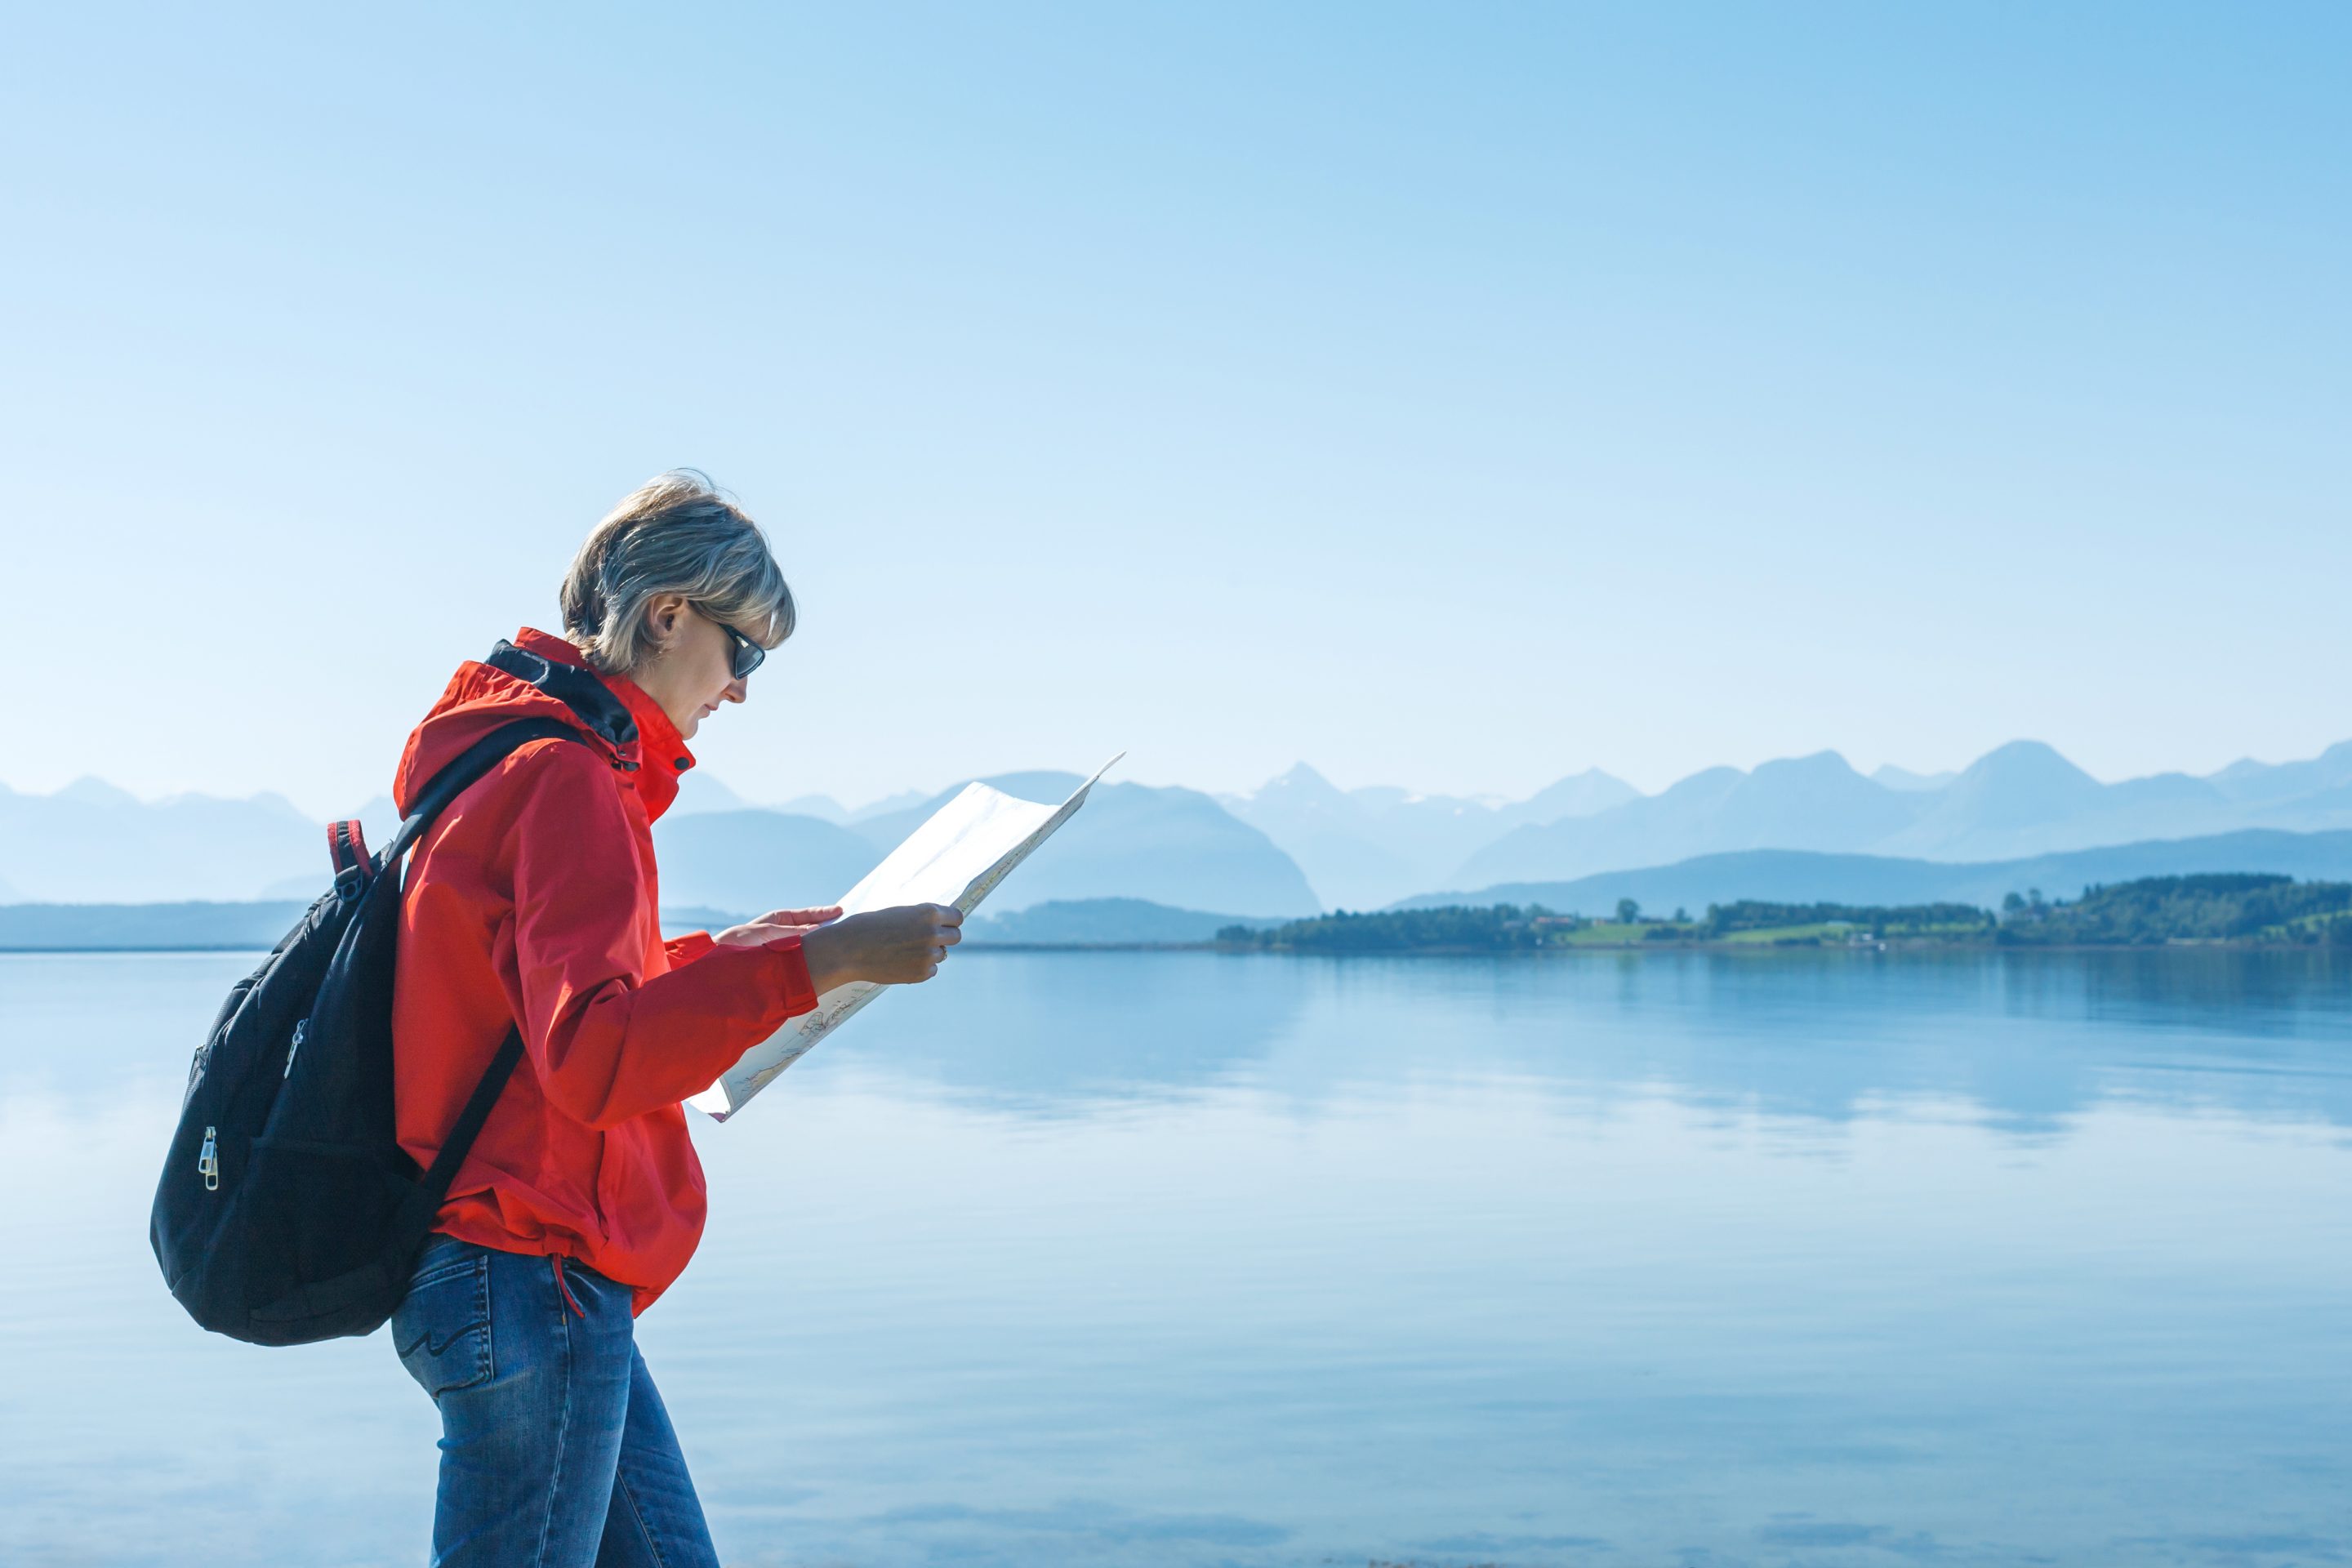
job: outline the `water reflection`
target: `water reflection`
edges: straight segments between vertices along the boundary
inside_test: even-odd
[[[883,998],[823,1050],[914,1078],[950,1093],[980,1098],[1050,1115],[1103,1099],[1150,1097],[1208,1085],[1264,1061],[1296,1024],[1310,993],[1280,965],[1221,963],[1213,955],[1126,952],[1090,954],[988,952],[960,955],[937,981]]]
[[[1506,960],[1136,953],[969,954],[944,983],[896,996],[825,1050],[956,1093],[1025,1107],[1030,1112],[1236,1083],[1275,1090],[1305,1108],[1361,1081],[1508,1076],[1542,1089],[1602,1100],[1663,1089],[1699,1104],[1843,1122],[1892,1100],[1957,1098],[2011,1131],[2049,1134],[2103,1100],[2119,1099],[2352,1125],[2352,1067],[2341,1047],[2352,1028],[2352,960],[2337,953],[2190,951],[2097,953],[1627,953]]]
[[[2107,1098],[2352,1125],[2352,956],[2318,952],[2155,951],[2084,953],[1605,953],[1540,959],[1345,958],[1212,954],[977,952],[961,957],[939,982],[888,996],[794,1074],[839,1060],[1029,1115],[1064,1115],[1106,1100],[1149,1100],[1223,1084],[1265,1088],[1308,1108],[1355,1083],[1418,1079],[1512,1077],[1545,1091],[1601,1100],[1663,1089],[1700,1104],[1843,1122],[1885,1101],[1929,1096],[1967,1100],[1996,1125],[2046,1132]],[[72,1112],[92,1112],[129,1078],[180,1075],[220,994],[256,961],[247,954],[0,955],[0,1091],[57,1098]]]
[[[1285,959],[1263,955],[977,953],[871,1009],[725,1127],[699,1124],[713,1221],[695,1266],[641,1326],[730,1563],[905,1568],[1059,1562],[1277,1568],[1337,1561],[1826,1564],[2158,1562],[2277,1568],[2352,1553],[2342,1502],[2352,1465],[2352,1165],[2345,1079],[2352,990],[2342,961],[2305,954],[1603,954],[1541,961]],[[404,1563],[420,1556],[431,1492],[432,1417],[380,1340],[266,1353],[195,1333],[163,1294],[142,1236],[153,1172],[194,1037],[249,956],[0,960],[1,1245],[16,1268],[0,1321],[0,1562],[173,1563],[200,1538],[207,1563]]]

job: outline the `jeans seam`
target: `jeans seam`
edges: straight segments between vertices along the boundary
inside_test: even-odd
[[[486,1253],[477,1258],[478,1311],[480,1321],[480,1335],[478,1344],[477,1373],[474,1381],[478,1384],[494,1378],[496,1370],[494,1342],[495,1333],[492,1322],[489,1258]]]
[[[615,1485],[625,1500],[656,1563],[661,1568],[666,1568],[668,1559],[644,1512],[638,1504],[630,1487],[624,1468],[616,1468]]]
[[[574,1377],[574,1361],[570,1321],[560,1301],[554,1303],[554,1315],[562,1333],[563,1376],[562,1392],[555,1437],[554,1456],[541,1539],[535,1559],[537,1564],[546,1563],[549,1542],[557,1511],[557,1500],[562,1489],[568,1449],[568,1433]]]
[[[495,1338],[492,1328],[488,1255],[485,1251],[467,1265],[444,1270],[432,1279],[415,1282],[403,1299],[403,1305],[419,1291],[435,1285],[457,1282],[463,1268],[471,1268],[476,1287],[468,1323],[436,1346],[433,1325],[427,1321],[414,1340],[404,1345],[398,1340],[399,1329],[395,1321],[394,1346],[403,1363],[437,1405],[444,1394],[472,1388],[496,1376]],[[470,1336],[475,1342],[474,1369],[470,1375],[453,1364],[447,1369],[451,1381],[436,1385],[427,1374],[445,1353]],[[424,1371],[410,1363],[422,1351]]]
[[[475,1268],[475,1259],[461,1259],[454,1263],[445,1262],[435,1265],[429,1272],[421,1270],[410,1280],[408,1289],[412,1290],[424,1289],[449,1279],[457,1278]]]

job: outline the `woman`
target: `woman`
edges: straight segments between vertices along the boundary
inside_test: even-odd
[[[748,697],[748,676],[794,626],[792,595],[756,524],[697,473],[660,477],[626,499],[589,534],[562,586],[562,637],[526,628],[487,660],[464,664],[407,743],[394,791],[402,806],[470,742],[520,717],[554,717],[577,735],[528,742],[456,799],[421,842],[407,868],[394,1012],[398,1135],[408,1154],[427,1164],[510,1026],[520,1026],[526,1052],[455,1180],[392,1324],[403,1363],[437,1405],[443,1423],[434,1563],[464,1565],[716,1564],[704,1518],[663,1405],[633,1340],[633,1321],[675,1280],[695,1249],[705,1218],[705,1186],[680,1103],[828,989],[853,980],[906,984],[929,978],[960,936],[958,910],[927,904],[838,919],[838,909],[780,910],[718,934],[662,939],[650,826],[672,802],[702,719]]]

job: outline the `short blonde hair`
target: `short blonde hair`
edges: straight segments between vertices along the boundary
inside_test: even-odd
[[[679,468],[662,474],[628,495],[591,531],[562,581],[560,600],[566,637],[604,674],[626,673],[652,651],[644,612],[650,598],[665,593],[682,594],[699,610],[770,649],[791,636],[797,617],[792,593],[757,523],[698,469]]]

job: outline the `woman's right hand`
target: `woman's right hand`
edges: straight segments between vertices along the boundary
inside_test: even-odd
[[[819,994],[856,980],[879,984],[915,984],[934,976],[949,948],[961,942],[961,912],[951,905],[924,904],[894,907],[847,916],[805,932],[800,940],[813,984]]]

